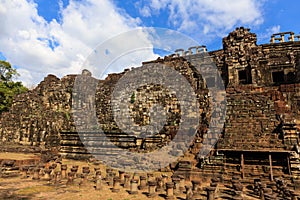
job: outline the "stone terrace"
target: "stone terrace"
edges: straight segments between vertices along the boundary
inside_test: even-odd
[[[186,78],[194,90],[200,105],[198,112],[202,116],[199,120],[200,125],[193,143],[183,158],[160,171],[171,171],[183,176],[189,181],[213,182],[210,178],[217,178],[224,186],[232,184],[231,188],[238,199],[244,185],[252,183],[255,197],[262,196],[270,198],[272,192],[283,198],[287,198],[286,190],[300,189],[300,143],[300,44],[299,37],[291,32],[286,32],[272,35],[270,44],[257,45],[256,35],[248,29],[241,27],[235,30],[223,39],[223,49],[206,53],[206,47],[191,48],[187,51],[178,49],[175,54],[142,64],[145,69],[149,63],[161,63],[176,70]],[[91,157],[81,143],[77,134],[71,109],[73,85],[76,75],[69,75],[60,79],[50,74],[33,90],[16,97],[10,111],[2,114],[0,122],[0,138],[5,143],[16,143],[44,148],[57,148],[63,156],[73,158],[82,158],[86,159]],[[170,141],[178,130],[181,110],[176,97],[169,91],[158,85],[149,85],[139,88],[126,103],[133,111],[132,120],[142,126],[149,123],[150,118],[149,109],[156,103],[160,103],[169,109],[168,118],[163,130],[158,132],[155,138],[140,139],[138,135],[128,136],[120,130],[114,120],[110,103],[112,93],[115,85],[128,70],[118,74],[111,74],[104,80],[96,80],[97,88],[95,98],[98,121],[104,131],[117,146],[133,151],[148,152],[161,147]],[[214,76],[205,81],[191,61],[203,57],[204,53],[209,58],[213,59],[225,83],[227,103],[227,111],[223,133],[217,143],[206,158],[200,158],[196,155],[202,147],[202,141],[206,138],[210,120],[212,115],[209,102],[209,92],[205,83],[213,84],[217,81]],[[90,107],[89,102],[81,102],[85,107]],[[151,97],[142,102],[145,95]],[[171,194],[171,183],[165,187],[168,187]],[[84,71],[83,76],[88,72]],[[149,183],[149,187],[154,184]]]

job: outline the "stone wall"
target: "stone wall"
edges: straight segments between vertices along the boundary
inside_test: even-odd
[[[271,150],[289,150],[293,149],[293,145],[285,145],[283,139],[282,124],[291,120],[299,119],[299,100],[300,84],[290,84],[286,85],[265,87],[254,87],[250,85],[231,87],[227,87],[227,111],[224,134],[218,144],[218,148],[223,149],[235,149],[254,150],[258,149]]]
[[[9,112],[5,113],[1,116],[0,136],[2,141],[7,142],[15,142],[27,145],[38,145],[55,146],[59,145],[59,132],[62,130],[67,130],[72,129],[70,115],[71,117],[71,94],[74,76],[67,76],[61,79],[61,80],[53,75],[49,75],[34,89],[26,93],[16,96]]]
[[[50,74],[33,90],[21,95],[17,96],[9,112],[5,113],[1,116],[0,134],[2,142],[14,142],[26,145],[40,145],[48,147],[55,146],[60,148],[63,155],[75,158],[77,158],[76,154],[85,154],[87,153],[78,136],[74,135],[76,132],[72,107],[72,92],[76,75],[69,75],[60,79]],[[97,83],[96,91],[90,93],[95,95],[95,101],[97,118],[101,128],[118,147],[125,148],[150,150],[160,147],[173,138],[177,131],[180,123],[181,109],[178,101],[176,95],[161,85],[151,84],[142,86],[133,93],[131,98],[127,103],[132,112],[131,117],[137,126],[143,126],[149,124],[151,114],[150,109],[155,104],[160,104],[164,109],[167,114],[167,120],[163,129],[156,133],[150,138],[140,139],[139,133],[134,133],[135,136],[126,136],[118,127],[113,115],[111,104],[111,96],[115,85],[123,75],[130,71],[126,69],[123,73],[117,74],[111,74],[104,80],[98,80],[94,79]],[[184,58],[178,58],[166,57],[165,59],[161,59],[143,64],[146,65],[160,63],[177,71],[184,76],[196,93],[197,99],[200,105],[199,110],[193,112],[205,113],[209,113],[208,99],[206,90],[201,76],[194,67],[189,64]],[[205,124],[197,133],[195,141],[200,144]],[[79,102],[81,108],[87,108],[93,106],[93,102]],[[86,116],[77,116],[76,120],[87,122]],[[122,141],[126,140],[130,143],[120,143],[118,138],[123,138]]]
[[[300,55],[300,42],[294,39],[290,41],[260,45],[256,43],[256,35],[249,30],[242,27],[236,29],[223,39],[223,49],[209,53],[215,62],[225,83],[227,95],[227,113],[225,127],[217,147],[221,149],[255,149],[260,150],[264,149],[291,150],[299,144],[299,125],[300,115],[299,111],[300,101],[299,81]],[[2,114],[0,122],[0,139],[5,142],[13,142],[30,145],[62,146],[66,155],[73,152],[72,145],[78,145],[82,147],[81,143],[68,141],[66,132],[76,133],[71,109],[73,85],[76,75],[69,75],[60,79],[50,74],[33,90],[16,97],[10,111]],[[165,110],[169,110],[167,122],[163,130],[156,135],[164,142],[172,139],[178,128],[180,115],[180,106],[175,96],[165,88],[159,85],[151,84],[139,88],[127,102],[132,112],[132,120],[138,125],[145,125],[149,123],[150,115],[149,111],[153,104],[158,103],[165,105]],[[161,63],[176,70],[186,78],[194,90],[200,105],[199,112],[203,114],[200,120],[200,126],[190,150],[195,155],[199,150],[208,127],[207,122],[210,118],[210,112],[208,92],[201,76],[195,67],[188,62],[189,58],[195,58],[199,55],[190,53],[183,56],[177,54],[146,63],[142,65]],[[115,85],[129,70],[117,74],[111,74],[104,80],[97,80],[97,88],[95,98],[98,121],[104,131],[115,136],[115,139],[124,134],[118,127],[114,120],[111,105],[111,95]],[[160,143],[155,140],[150,140],[148,147],[153,148]],[[283,128],[292,124],[294,119],[293,134]],[[140,148],[138,140],[132,145],[127,146]],[[293,142],[285,142],[294,137]]]
[[[226,86],[232,86],[249,84],[259,86],[268,86],[299,82],[299,69],[300,63],[299,59],[300,53],[300,42],[295,40],[286,42],[273,43],[269,44],[257,45],[257,41],[256,34],[250,32],[250,29],[241,28],[238,28],[223,39],[223,49],[218,51],[210,52],[210,53],[215,59],[216,64],[222,73]]]

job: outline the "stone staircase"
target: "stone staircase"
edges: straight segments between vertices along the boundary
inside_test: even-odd
[[[229,94],[227,97],[227,113],[225,129],[225,134],[219,141],[217,145],[217,149],[241,149],[245,150],[262,149],[283,149],[284,147],[281,140],[278,140],[278,137],[276,133],[271,133],[276,129],[280,122],[276,117],[276,110],[274,102],[271,96],[276,90],[270,88],[264,92],[260,91],[261,88],[257,88],[258,92],[253,88],[227,88],[227,93]],[[276,98],[280,98],[278,94],[275,94]]]
[[[85,159],[91,157],[90,152],[87,150],[93,151],[93,155],[110,155],[114,154],[117,155],[119,151],[123,148],[132,148],[136,147],[135,137],[131,137],[121,133],[111,133],[103,135],[96,132],[86,132],[82,133],[72,132],[61,132],[60,151],[61,155],[67,158],[80,159]],[[106,140],[108,140],[115,144],[113,145]]]
[[[158,136],[154,136],[146,138],[139,138],[134,136],[130,136],[125,133],[119,132],[113,132],[102,134],[95,132],[84,132],[79,133],[70,131],[61,131],[60,152],[61,155],[67,158],[78,159],[86,159],[91,157],[91,153],[96,156],[114,155],[117,156],[121,151],[128,150],[136,150],[142,149],[147,151],[159,147],[162,143],[162,139]]]
[[[283,126],[282,128],[284,140],[284,144],[288,146],[299,145],[299,135],[300,133],[297,128],[300,124],[296,123],[296,120],[288,119],[286,120],[284,120]]]

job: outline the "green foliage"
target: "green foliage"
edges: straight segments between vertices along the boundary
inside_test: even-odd
[[[29,89],[23,86],[21,82],[14,82],[12,79],[18,75],[17,71],[11,67],[10,63],[9,63],[5,61],[0,61],[0,114],[5,111],[8,111],[13,101],[14,96],[21,93],[25,92]]]
[[[0,81],[3,82],[8,82],[13,80],[11,79],[15,76],[18,76],[19,75],[16,70],[17,69],[12,68],[12,67],[9,62],[4,61],[0,61]]]
[[[131,96],[131,100],[130,101],[132,105],[135,101],[135,94],[134,92]]]
[[[69,112],[65,112],[65,115],[68,121],[70,120],[70,113]]]

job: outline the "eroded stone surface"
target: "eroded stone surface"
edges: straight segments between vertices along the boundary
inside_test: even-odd
[[[142,68],[150,64],[160,63],[177,71],[185,77],[195,92],[199,103],[200,124],[193,142],[185,156],[179,163],[174,163],[164,170],[169,171],[174,170],[188,180],[199,179],[209,179],[212,175],[223,181],[229,181],[234,174],[240,176],[243,180],[251,182],[255,179],[274,181],[275,177],[281,177],[299,188],[300,171],[299,146],[300,112],[300,42],[290,33],[289,41],[282,39],[282,34],[274,35],[270,44],[256,45],[256,35],[249,30],[242,27],[232,32],[223,39],[223,49],[208,53],[212,58],[220,72],[226,86],[227,109],[224,130],[217,144],[208,157],[197,160],[197,154],[201,148],[203,140],[207,135],[210,120],[212,115],[209,102],[209,92],[204,83],[214,85],[215,77],[204,80],[195,67],[190,62],[204,55],[190,52],[181,55],[177,54],[145,63]],[[17,143],[28,146],[33,146],[27,151],[34,152],[55,147],[65,157],[81,159],[91,157],[80,140],[75,128],[72,112],[72,91],[76,75],[69,75],[60,79],[50,74],[34,89],[16,97],[9,112],[2,114],[0,122],[0,138],[4,144]],[[126,103],[132,111],[132,120],[139,126],[148,125],[151,119],[151,107],[157,103],[161,104],[168,113],[168,117],[163,129],[153,137],[145,138],[140,138],[137,133],[129,136],[119,129],[112,113],[111,97],[115,84],[129,71],[125,69],[123,73],[111,74],[104,80],[96,80],[98,85],[95,94],[95,102],[80,102],[87,108],[95,103],[98,121],[110,140],[119,147],[131,151],[146,152],[160,148],[170,141],[177,132],[179,125],[181,110],[178,100],[172,92],[160,85],[150,84],[139,88]],[[91,145],[99,145],[103,148],[101,152],[118,156],[120,149],[112,149],[99,141]],[[3,151],[15,151],[20,152],[23,148],[18,147],[14,148],[7,145]],[[41,159],[47,161],[60,159],[56,156],[52,159],[50,155]],[[212,136],[209,140],[213,144],[218,138]],[[90,78],[90,74],[84,70],[83,76]],[[90,137],[94,132],[87,132],[85,137]],[[129,166],[135,163],[128,160]],[[177,155],[175,150],[172,154]]]

